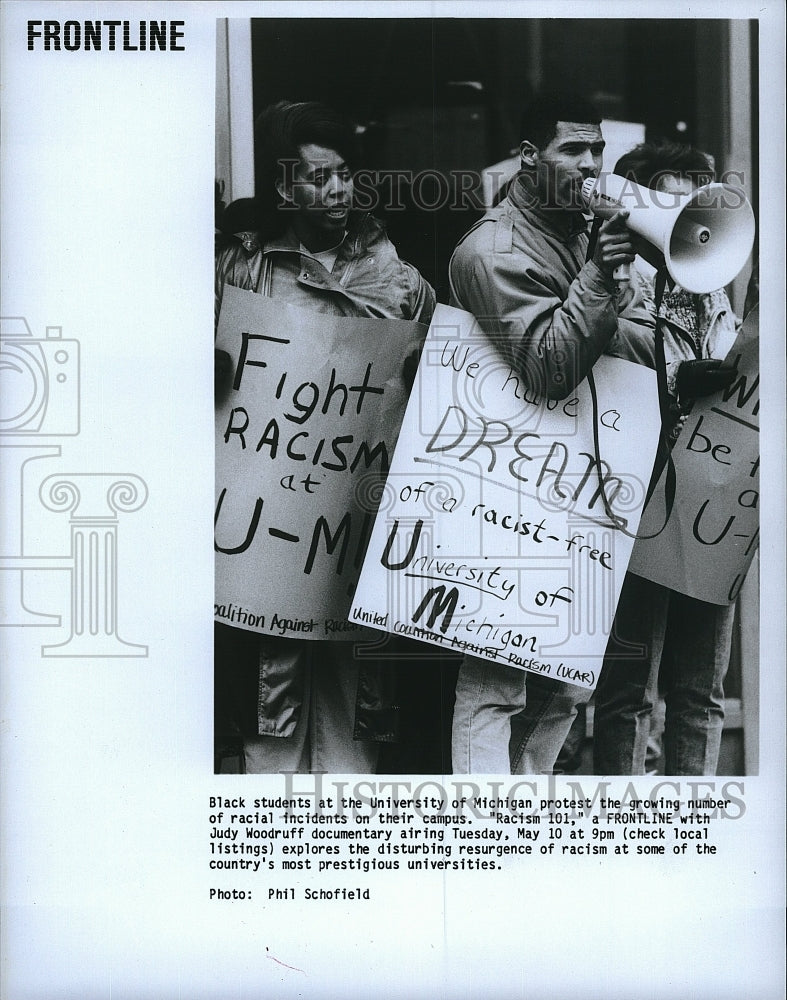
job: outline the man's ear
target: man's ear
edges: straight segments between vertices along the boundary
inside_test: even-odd
[[[293,198],[290,191],[282,180],[277,180],[275,184],[276,190],[282,200],[283,201],[289,204],[293,204]]]
[[[528,140],[523,140],[520,144],[520,156],[522,168],[533,168],[537,165],[539,154],[538,148],[533,143]]]

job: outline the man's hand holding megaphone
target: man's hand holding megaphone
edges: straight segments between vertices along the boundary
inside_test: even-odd
[[[619,267],[631,264],[635,258],[636,252],[634,241],[634,235],[629,229],[627,223],[629,216],[628,210],[622,209],[603,222],[598,232],[593,259],[597,266],[610,278],[614,277],[614,273]]]
[[[753,211],[743,190],[733,185],[717,183],[706,184],[687,193],[660,191],[644,187],[616,174],[605,173],[585,179],[580,192],[584,206],[613,227],[625,224],[637,238],[633,245],[639,254],[658,267],[663,260],[673,282],[691,293],[702,294],[722,287],[735,278],[746,262],[753,246],[755,227]],[[604,254],[595,260],[606,272],[608,256]],[[602,224],[599,234],[599,243],[605,228]]]
[[[655,266],[664,266],[665,260],[661,250],[667,246],[677,225],[690,226],[692,236],[695,230],[704,229],[697,221],[681,218],[685,206],[690,204],[689,196],[682,197],[677,210],[673,208],[662,235],[645,237],[639,230],[649,231],[640,222],[634,230],[629,228],[630,211],[609,197],[599,197],[595,179],[589,179],[583,187],[583,199],[596,215],[604,220],[599,229],[593,260],[604,273],[613,278],[626,281],[628,268],[638,253]],[[697,359],[682,362],[678,367],[675,384],[681,403],[712,395],[728,387],[737,375],[735,366],[717,359]],[[729,213],[721,216],[707,212],[698,217],[702,223],[718,223],[720,218],[727,226],[725,245],[733,235],[741,236],[743,253],[748,254],[753,236],[753,224],[750,207],[741,194],[738,206],[743,208],[741,230],[732,231]],[[631,183],[630,187],[640,200],[640,205],[648,206],[647,196],[652,195],[648,190]],[[716,284],[698,266],[696,278],[704,278],[709,290]],[[617,185],[621,179],[612,174],[605,182]],[[707,242],[700,234],[696,241],[699,248]],[[657,208],[650,207],[650,218],[659,214]],[[723,190],[724,185],[713,185],[714,189]],[[668,258],[668,266],[673,262]],[[624,189],[616,191],[619,195]]]

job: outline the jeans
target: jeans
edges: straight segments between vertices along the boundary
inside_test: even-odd
[[[473,774],[550,774],[577,712],[577,707],[591,698],[591,690],[531,674],[517,668],[467,655],[463,660],[457,682],[452,735],[452,767],[454,773]]]
[[[645,760],[645,769],[647,774],[658,773],[657,768],[662,765],[661,759],[663,755],[663,743],[665,720],[665,702],[658,689],[649,696],[653,707],[651,713]]]
[[[728,667],[732,637],[734,607],[708,604],[631,574],[626,574],[595,697],[594,742],[594,772],[599,775],[616,774],[644,774],[651,717],[660,687],[665,698],[664,747],[665,774],[673,775],[715,775],[724,720],[723,681]]]
[[[247,736],[244,740],[245,773],[313,772],[330,773],[375,773],[379,750],[378,745],[371,741],[353,739],[358,677],[358,665],[353,656],[354,643],[261,638],[261,648],[266,648],[266,659],[276,658],[276,668],[299,674],[303,685],[298,687],[300,706],[294,731],[288,736]]]

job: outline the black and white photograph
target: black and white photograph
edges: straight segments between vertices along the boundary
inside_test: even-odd
[[[785,989],[785,622],[784,9],[743,0],[638,2],[244,0],[161,3],[0,0],[0,758],[0,996],[5,1000],[399,1000],[779,1000]]]
[[[251,772],[751,775],[758,768],[758,260],[757,24],[756,20],[341,18],[222,20],[217,48],[217,246],[216,764]],[[395,526],[382,580],[358,572],[364,561],[381,563],[376,532],[366,549],[379,494],[386,499],[376,525]],[[587,375],[607,356],[629,362],[600,372],[607,405],[586,409]],[[462,345],[445,336],[453,319],[439,304],[472,316]],[[220,312],[227,285],[252,293],[231,299],[235,311]],[[331,324],[305,321],[304,312],[329,315]],[[607,432],[603,447],[592,439],[594,422]],[[257,316],[253,294],[273,301]],[[563,426],[543,422],[558,406]],[[408,395],[411,405],[393,458]]]

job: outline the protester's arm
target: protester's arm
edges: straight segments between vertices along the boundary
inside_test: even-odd
[[[217,254],[215,258],[214,304],[214,329],[217,329],[224,287],[228,284],[247,290],[255,289],[259,286],[263,260],[263,255],[259,245],[255,240],[248,250],[238,237],[233,237],[229,245]]]
[[[620,284],[618,292],[618,330],[608,353],[655,369],[655,304],[652,284],[643,277],[636,267],[632,267],[629,282]]]
[[[255,288],[259,283],[262,264],[262,253],[256,240],[248,251],[238,237],[233,237],[228,245],[215,256],[214,295],[214,339],[217,331],[224,289],[227,284],[246,289]],[[232,359],[226,351],[214,349],[214,386],[217,398],[225,392],[232,374]]]
[[[223,290],[228,270],[228,258],[231,253],[231,247],[226,247],[216,255],[215,259],[214,290],[214,338],[217,329],[223,294]]]
[[[494,253],[463,260],[455,258],[452,274],[454,297],[462,307],[477,317],[483,329],[533,392],[554,399],[564,398],[580,383],[604,350],[617,328],[617,308],[614,288],[593,261],[586,263],[570,286],[566,300],[562,301],[538,263],[521,254]]]
[[[695,297],[697,314],[703,308],[713,313],[716,329],[707,333],[704,341],[702,353],[707,356],[699,358],[677,359],[667,362],[667,379],[669,392],[676,398],[683,412],[689,410],[696,399],[713,395],[727,388],[737,376],[736,358],[731,351],[742,322],[735,314],[724,290],[719,290],[708,295]]]
[[[436,305],[436,295],[431,285],[426,281],[415,267],[403,261],[410,287],[410,291],[408,307],[409,317],[418,322],[428,326],[431,321]],[[412,338],[405,350],[405,356],[402,369],[402,377],[408,394],[411,392],[419,362],[424,339],[422,335],[418,334]]]
[[[406,272],[410,289],[408,308],[409,318],[429,326],[436,304],[436,296],[432,287],[414,266],[406,262],[401,261]]]
[[[608,345],[618,327],[619,302],[612,272],[617,265],[632,260],[632,250],[628,233],[619,231],[625,220],[615,218],[601,228],[600,238],[605,237],[601,250],[582,267],[562,300],[544,263],[523,253],[498,252],[475,254],[459,248],[451,263],[452,300],[476,316],[485,331],[533,392],[554,399],[565,398],[584,378]]]

